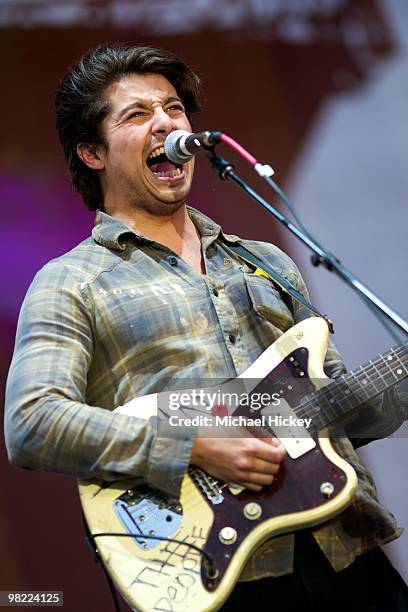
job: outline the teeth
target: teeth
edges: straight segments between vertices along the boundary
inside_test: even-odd
[[[165,153],[164,147],[162,146],[156,149],[149,155],[148,159],[154,158],[160,155]]]
[[[177,170],[171,171],[163,172],[159,172],[153,173],[158,177],[175,177],[181,175],[181,171],[180,168],[175,169]]]

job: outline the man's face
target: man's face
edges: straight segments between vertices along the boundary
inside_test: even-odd
[[[110,86],[104,93],[110,100],[111,110],[101,123],[101,130],[107,144],[107,149],[99,152],[102,161],[101,176],[105,207],[108,212],[122,208],[140,208],[155,214],[170,214],[185,202],[191,186],[194,164],[193,160],[178,167],[159,155],[166,137],[172,130],[181,129],[191,131],[191,127],[185,113],[183,104],[173,86],[164,76],[155,74],[128,74]]]

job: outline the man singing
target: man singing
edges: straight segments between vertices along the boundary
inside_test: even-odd
[[[6,437],[10,460],[19,466],[108,481],[136,478],[177,498],[188,466],[192,463],[214,476],[257,492],[272,483],[286,452],[276,438],[210,438],[193,435],[160,438],[150,421],[111,412],[136,397],[171,389],[173,380],[231,379],[242,373],[262,352],[294,324],[310,316],[308,309],[294,300],[288,302],[268,279],[259,276],[228,247],[241,243],[291,281],[305,296],[307,291],[296,267],[287,255],[271,244],[244,240],[223,233],[218,224],[186,204],[193,176],[194,160],[178,166],[165,157],[163,145],[168,133],[180,129],[191,131],[191,114],[198,110],[199,78],[173,53],[148,47],[105,45],[89,51],[61,82],[56,97],[57,128],[74,185],[89,209],[97,211],[93,235],[66,254],[48,263],[36,276],[23,303],[7,388]],[[222,610],[245,610],[257,600],[257,610],[277,609],[279,604],[305,611],[352,609],[389,612],[408,610],[407,588],[378,546],[397,538],[400,532],[391,513],[379,504],[372,480],[347,437],[337,441],[338,452],[355,467],[360,483],[350,506],[338,517],[311,531],[284,535],[265,542],[248,561],[233,592]],[[407,397],[395,386],[369,407],[379,423],[390,420],[399,425]],[[346,371],[336,350],[330,343],[325,360],[326,375],[335,378]]]

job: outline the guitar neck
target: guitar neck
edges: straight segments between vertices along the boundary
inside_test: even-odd
[[[296,409],[297,417],[312,417],[312,430],[316,432],[330,425],[345,420],[358,409],[360,405],[388,389],[408,375],[408,357],[407,346],[404,345],[391,350],[387,353],[347,374],[336,379],[332,383],[305,397]]]

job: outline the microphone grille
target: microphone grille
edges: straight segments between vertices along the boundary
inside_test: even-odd
[[[191,133],[185,130],[173,130],[166,138],[164,144],[165,153],[169,160],[177,164],[181,164],[186,162],[193,158],[193,155],[189,154],[184,154],[180,149],[180,141],[183,137],[187,137],[191,135]]]

